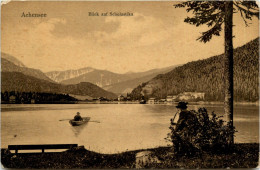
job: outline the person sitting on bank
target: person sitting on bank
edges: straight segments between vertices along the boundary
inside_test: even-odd
[[[175,130],[176,134],[176,138],[175,140],[179,141],[177,142],[176,142],[174,147],[176,152],[184,151],[186,147],[184,144],[184,143],[188,143],[191,142],[191,138],[192,134],[190,134],[189,125],[191,125],[195,120],[195,115],[189,111],[187,105],[189,103],[185,102],[179,102],[177,106],[175,107],[180,111],[179,116],[179,118],[176,124]]]
[[[80,111],[79,113],[78,111],[76,116],[75,114],[74,121],[82,121],[83,120],[81,116],[80,115]]]
[[[193,114],[186,108],[188,108],[187,106],[188,102],[179,102],[177,106],[175,107],[179,110],[180,114],[179,112],[179,118],[176,124],[176,131],[180,131],[188,125],[191,120],[192,122],[194,117]]]

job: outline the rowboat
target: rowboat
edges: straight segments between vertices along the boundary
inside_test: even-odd
[[[69,123],[73,126],[78,126],[82,125],[86,123],[90,120],[90,117],[82,117],[83,120],[79,121],[74,121],[74,119],[70,120]]]

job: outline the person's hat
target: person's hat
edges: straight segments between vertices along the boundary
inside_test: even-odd
[[[80,114],[80,112],[77,112],[77,114]]]
[[[186,109],[187,107],[188,102],[179,102],[177,106],[175,107],[177,108]]]

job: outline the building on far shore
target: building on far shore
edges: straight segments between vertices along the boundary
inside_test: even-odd
[[[31,99],[31,104],[35,104],[35,99]]]
[[[169,103],[170,103],[174,102],[177,97],[178,96],[167,96],[166,98],[166,102]]]
[[[148,102],[146,103],[151,104],[155,104],[155,98],[149,98]]]
[[[167,96],[166,99],[166,101],[170,103],[171,102],[173,102],[173,96]]]
[[[118,97],[118,101],[124,101],[124,97],[125,98],[123,95],[119,95]]]
[[[172,100],[175,101],[176,101],[176,100],[178,96],[179,95],[173,95]]]
[[[161,99],[160,98],[159,103],[165,103],[166,101],[166,99]]]
[[[13,95],[9,97],[9,103],[15,103],[16,101],[16,96]]]
[[[199,92],[182,92],[184,93],[180,93],[178,96],[178,99],[181,100],[194,100],[199,99],[204,100],[205,96],[205,93]]]

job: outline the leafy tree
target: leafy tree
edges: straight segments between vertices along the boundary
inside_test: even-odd
[[[242,18],[244,19],[246,26],[248,26],[247,20],[251,20],[253,16],[259,17],[259,9],[257,3],[254,1],[241,0],[237,1],[208,1],[192,1],[182,2],[174,6],[177,8],[184,8],[185,6],[187,12],[193,12],[193,17],[188,17],[183,21],[198,27],[198,26],[206,24],[210,29],[202,33],[202,34],[197,40],[201,41],[205,43],[211,40],[212,36],[220,36],[220,32],[222,31],[222,25],[224,24],[225,47],[224,68],[224,88],[225,93],[224,108],[228,123],[230,127],[228,128],[233,129],[233,31],[233,13],[240,12]],[[234,144],[234,138],[233,134],[230,134],[229,144]]]

